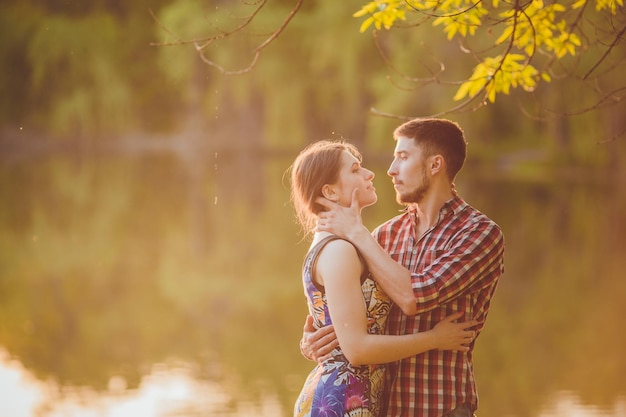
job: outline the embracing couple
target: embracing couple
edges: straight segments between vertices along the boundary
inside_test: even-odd
[[[322,141],[311,144],[301,152],[290,168],[292,199],[300,225],[314,237],[303,266],[302,279],[309,310],[300,346],[303,356],[318,362],[307,378],[295,405],[294,416],[383,417],[472,417],[478,405],[472,358],[475,340],[484,326],[491,300],[503,270],[504,237],[498,225],[465,202],[455,191],[454,181],[466,158],[466,140],[460,126],[448,120],[431,118],[407,121],[394,131],[395,146],[393,160],[387,172],[393,181],[397,202],[405,206],[402,213],[382,224],[371,234],[361,222],[361,209],[375,203],[377,196],[372,181],[375,174],[363,166],[361,155],[355,147],[343,141]]]

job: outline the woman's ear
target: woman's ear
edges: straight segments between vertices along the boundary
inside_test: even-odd
[[[322,193],[323,197],[331,201],[338,201],[339,197],[338,196],[335,192],[332,186],[328,184],[325,184],[322,188]]]

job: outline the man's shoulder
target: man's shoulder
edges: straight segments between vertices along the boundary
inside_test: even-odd
[[[504,238],[501,227],[492,219],[482,212],[469,204],[463,201],[463,205],[458,212],[453,223],[456,223],[456,229],[459,231],[465,230],[466,231],[472,230],[488,236],[493,240],[498,241]]]
[[[461,210],[462,218],[466,221],[472,223],[482,223],[491,225],[499,229],[499,225],[495,221],[479,210],[469,204],[465,202],[462,211]]]

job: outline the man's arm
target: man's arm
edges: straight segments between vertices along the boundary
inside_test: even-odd
[[[384,292],[399,306],[405,315],[415,315],[417,312],[416,300],[413,292],[411,275],[410,271],[393,259],[378,243],[367,229],[362,224],[359,229],[355,229],[348,233],[345,238],[354,244],[363,256],[371,273],[375,279],[381,286]]]
[[[473,291],[490,286],[501,274],[503,266],[504,239],[500,228],[494,223],[486,219],[473,224],[457,236],[447,250],[431,254],[436,257],[419,274],[411,272],[393,260],[363,226],[360,231],[355,228],[347,231],[346,239],[350,240],[361,252],[365,259],[371,273],[384,290],[402,309],[405,314],[417,314],[431,310],[456,298],[469,290]]]
[[[327,207],[330,210],[321,214],[316,228],[320,231],[327,231],[350,241],[359,251],[365,259],[370,271],[379,283],[384,291],[401,309],[407,315],[416,315],[416,302],[411,285],[411,276],[410,271],[392,259],[378,243],[363,224],[357,202],[358,188],[352,194],[352,203],[350,207],[344,207],[320,197],[317,202]]]
[[[492,286],[499,278],[503,269],[504,237],[499,227],[488,219],[484,219],[474,223],[456,236],[447,250],[434,252],[435,259],[418,274],[411,274],[411,284],[418,313],[431,310],[456,298],[460,295],[472,291],[476,291]],[[382,277],[379,279],[390,279],[390,277]]]
[[[500,276],[503,262],[504,241],[502,233],[496,224],[486,219],[475,223],[457,236],[448,250],[435,254],[436,258],[419,274],[414,274],[394,260],[390,256],[363,225],[356,201],[356,194],[353,194],[352,205],[348,209],[323,199],[315,200],[330,209],[321,215],[318,224],[318,230],[331,232],[352,242],[359,250],[365,259],[370,271],[382,288],[402,310],[407,315],[428,311],[457,297],[468,288],[477,289],[490,285]]]
[[[313,326],[313,317],[308,314],[303,329],[303,336],[300,342],[300,350],[302,355],[307,359],[320,363],[331,357],[332,350],[338,346],[338,341],[332,325],[326,326],[316,330]]]

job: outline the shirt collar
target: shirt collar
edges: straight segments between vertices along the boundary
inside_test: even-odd
[[[454,193],[453,197],[444,203],[440,210],[439,218],[441,219],[449,215],[458,215],[466,208],[467,204],[458,194]]]
[[[454,215],[458,215],[467,207],[467,203],[454,191],[453,197],[445,202],[440,209],[438,219],[438,223],[448,216]],[[413,205],[405,207],[404,212],[408,214],[411,222],[414,227],[417,223],[417,208]]]

